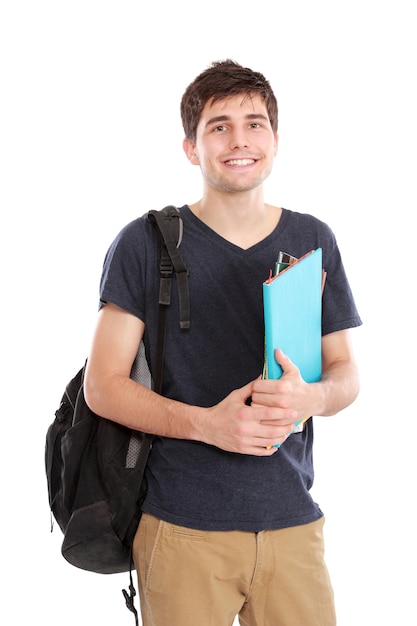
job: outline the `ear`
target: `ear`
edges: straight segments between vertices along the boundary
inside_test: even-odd
[[[183,141],[183,148],[186,155],[190,162],[195,165],[198,165],[199,163],[198,157],[196,153],[196,146],[190,139],[186,138]]]

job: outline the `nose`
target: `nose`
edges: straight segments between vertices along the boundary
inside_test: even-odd
[[[230,148],[233,150],[245,148],[248,148],[250,144],[248,135],[245,129],[239,128],[234,128],[231,134],[230,139]]]

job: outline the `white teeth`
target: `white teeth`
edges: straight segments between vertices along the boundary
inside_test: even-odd
[[[235,160],[230,160],[226,162],[228,165],[237,166],[244,166],[249,165],[254,163],[256,161],[253,159],[233,159]]]

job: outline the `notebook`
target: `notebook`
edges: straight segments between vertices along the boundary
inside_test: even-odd
[[[318,248],[307,254],[264,282],[263,289],[265,333],[265,353],[264,378],[277,379],[281,377],[283,371],[274,358],[275,348],[280,348],[300,370],[302,378],[307,382],[315,382],[320,379],[322,366],[321,353],[321,325],[323,280],[325,276],[322,266],[322,249]]]

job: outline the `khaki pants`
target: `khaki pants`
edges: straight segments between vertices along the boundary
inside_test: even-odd
[[[240,626],[336,626],[332,587],[324,561],[323,518],[313,523],[286,529],[253,533],[236,531],[222,532],[210,532],[194,530],[161,521],[147,514],[143,514],[134,542],[134,556],[138,579],[143,626],[231,626],[238,614]]]

